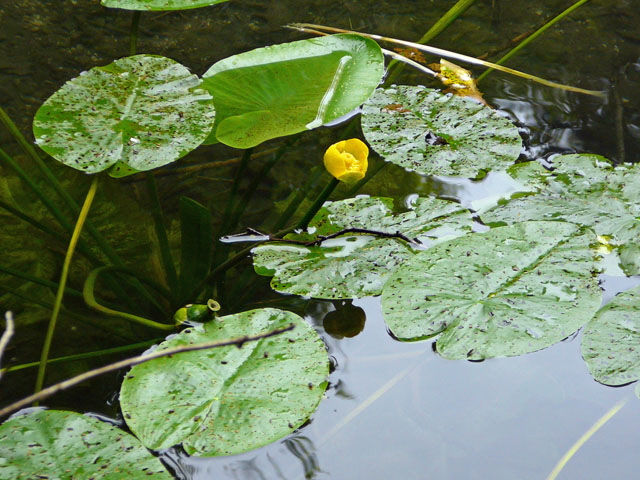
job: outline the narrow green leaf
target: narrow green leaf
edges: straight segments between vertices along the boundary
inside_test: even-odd
[[[120,429],[91,417],[72,412],[51,410],[39,410],[26,415],[16,416],[0,425],[0,478],[13,480],[50,479],[56,478],[75,479],[102,479],[127,478],[131,479],[146,478],[169,480],[173,478],[166,470],[160,461],[148,452],[136,438]]]
[[[256,272],[262,275],[274,276],[271,287],[280,292],[320,298],[340,299],[379,295],[386,279],[396,267],[411,258],[422,247],[399,238],[384,238],[367,232],[361,233],[347,233],[339,237],[322,241],[318,246],[307,246],[283,243],[273,243],[259,246],[252,250]],[[393,213],[393,199],[374,197],[358,197],[334,202],[327,202],[310,223],[311,235],[290,234],[284,238],[292,240],[312,241],[321,237],[335,234],[345,229],[363,229],[389,234],[401,233],[410,239],[416,238],[427,246],[435,242],[455,237],[471,231],[472,218],[469,212],[456,203],[432,198],[419,198],[408,211]]]
[[[575,225],[562,222],[524,222],[507,227],[496,228],[484,233],[475,233],[442,243],[409,259],[389,278],[383,289],[382,304],[385,321],[394,335],[403,340],[417,340],[440,334],[437,344],[438,352],[447,358],[458,359],[464,358],[475,359],[519,355],[547,347],[571,335],[594,315],[600,304],[601,294],[594,272],[595,266],[594,253],[589,246],[596,238],[591,232],[581,233]]]
[[[227,58],[215,64],[205,72],[203,85],[213,96],[217,113],[215,129],[208,141],[213,144],[216,140],[236,148],[249,148],[270,139],[293,134],[320,126],[352,111],[369,97],[382,78],[384,67],[384,60],[380,48],[376,42],[358,35],[334,35],[283,44],[257,49]]]
[[[96,173],[113,167],[115,176],[122,176],[159,167],[177,160],[201,144],[209,134],[215,115],[210,95],[199,87],[201,80],[179,63],[164,57],[148,55],[139,55],[120,59],[108,65],[94,68],[67,82],[40,107],[34,119],[33,129],[37,144],[45,151],[64,164],[88,173]]]
[[[302,425],[316,408],[325,391],[328,372],[328,357],[323,343],[314,330],[301,318],[293,313],[272,309],[261,309],[222,317],[199,327],[186,330],[159,345],[161,349],[183,345],[261,334],[294,323],[293,331],[238,347],[230,346],[160,358],[134,367],[125,378],[121,390],[121,407],[128,426],[147,447],[160,450],[180,443],[187,453],[206,456],[230,455],[260,447],[283,437]]]
[[[408,170],[427,175],[451,175],[473,177],[490,170],[503,170],[515,162],[522,148],[522,141],[515,125],[496,111],[466,98],[444,94],[439,91],[420,86],[405,86],[401,85],[385,89],[378,89],[364,105],[362,115],[362,126],[363,132],[372,149],[387,160]]]
[[[194,300],[187,297],[191,294],[195,294],[194,289],[198,287],[208,274],[211,266],[213,238],[211,213],[206,207],[187,197],[181,197],[180,202],[181,242],[181,257],[179,281],[179,293],[180,303],[190,302]]]

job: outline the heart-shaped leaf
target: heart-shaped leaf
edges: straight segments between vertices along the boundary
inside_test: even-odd
[[[227,0],[101,0],[102,6],[132,10],[153,11],[176,10],[190,9],[208,6],[229,1]]]
[[[494,110],[469,99],[448,94],[421,86],[401,86],[384,89],[378,89],[364,105],[362,115],[362,126],[363,132],[372,149],[387,160],[408,170],[430,175],[449,175],[475,177],[481,172],[492,170],[503,170],[512,164],[518,157],[522,148],[522,142],[516,126],[509,120]]]
[[[236,454],[262,446],[283,437],[302,425],[316,408],[325,391],[328,372],[328,357],[323,343],[314,330],[301,318],[293,313],[272,309],[260,309],[222,317],[197,328],[190,328],[162,343],[158,348],[164,349],[179,346],[261,334],[294,324],[294,329],[279,335],[244,344],[241,348],[234,346],[184,353],[170,357],[164,357],[133,367],[122,384],[120,401],[126,422],[143,444],[152,449],[161,449],[181,444],[187,453],[208,456]]]
[[[310,223],[311,236],[291,234],[284,237],[291,240],[314,241],[323,236],[333,235],[346,229],[359,229],[365,232],[348,232],[336,238],[322,241],[319,245],[307,246],[283,243],[275,243],[259,246],[252,250],[254,257],[254,267],[259,274],[274,276],[271,285],[276,291],[318,298],[340,299],[379,295],[387,277],[396,267],[411,258],[419,250],[419,245],[409,243],[398,236],[394,238],[378,236],[368,231],[392,234],[400,233],[408,239],[414,239],[427,244],[461,235],[471,230],[472,219],[470,213],[458,204],[433,198],[420,198],[408,211],[393,214],[393,200],[388,198],[369,197],[359,197],[335,202],[327,202]]]
[[[270,139],[296,133],[317,127],[345,115],[363,103],[371,94],[382,78],[384,67],[384,60],[379,46],[374,41],[358,35],[341,34],[271,46],[250,51],[221,60],[205,72],[203,85],[213,96],[217,113],[215,129],[208,141],[212,143],[218,141],[236,148],[249,148]]]
[[[68,411],[40,410],[25,415],[15,416],[0,426],[0,478],[16,480],[65,478],[74,479],[152,478],[162,480],[169,480],[173,478],[166,470],[160,461],[148,452],[136,438],[120,429],[94,418]]]
[[[67,82],[40,107],[34,119],[33,129],[37,144],[45,151],[64,164],[88,173],[96,173],[110,168],[119,176],[159,167],[177,160],[201,144],[209,134],[215,115],[210,95],[199,87],[201,80],[184,66],[168,58],[149,55],[138,55],[120,59],[108,65],[94,68]]]
[[[520,180],[526,179],[536,188],[538,193],[515,198],[481,214],[482,220],[488,224],[504,223],[508,224],[529,220],[542,220],[559,219],[590,227],[599,235],[612,237],[611,243],[619,247],[620,265],[627,275],[640,274],[640,250],[636,247],[640,236],[640,167],[636,164],[626,164],[615,167],[606,158],[591,154],[573,154],[553,157],[554,170],[548,171],[535,162],[516,165],[509,173]]]
[[[595,267],[594,254],[589,245],[596,238],[591,232],[581,233],[576,225],[563,222],[525,222],[506,227],[496,228],[484,233],[474,233],[437,245],[409,259],[389,278],[383,289],[382,304],[385,320],[393,334],[403,340],[416,340],[440,334],[436,348],[445,358],[458,359],[464,358],[475,359],[519,355],[547,347],[572,334],[592,317],[600,305],[601,293],[594,274]]]

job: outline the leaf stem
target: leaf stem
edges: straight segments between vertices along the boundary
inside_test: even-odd
[[[46,373],[46,366],[60,309],[62,305],[62,301],[65,289],[72,257],[84,224],[87,217],[97,189],[99,177],[95,176],[92,181],[84,202],[70,240],[65,257],[54,305],[47,330],[41,355],[35,387],[35,393],[38,393],[42,388]]]
[[[130,30],[130,36],[129,55],[132,56],[136,54],[137,49],[137,45],[139,26],[140,19],[141,15],[141,11],[137,10],[133,12]]]
[[[312,205],[295,227],[298,229],[306,229],[309,223],[322,206],[327,199],[340,182],[336,178],[332,178],[330,182],[326,186],[323,190],[318,196]]]

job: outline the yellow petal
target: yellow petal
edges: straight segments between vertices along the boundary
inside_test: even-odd
[[[365,143],[356,138],[335,143],[326,150],[324,157],[324,163],[325,167],[329,173],[339,180],[348,183],[353,183],[360,180],[365,176],[368,166],[368,158],[369,150]]]

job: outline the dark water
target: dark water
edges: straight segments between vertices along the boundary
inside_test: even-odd
[[[626,406],[580,449],[558,478],[573,479],[633,479],[640,469],[640,403],[631,386],[613,389],[594,382],[580,356],[579,336],[532,355],[474,363],[447,361],[432,353],[430,341],[402,345],[387,334],[376,298],[356,301],[367,312],[366,330],[355,338],[336,340],[323,333],[321,318],[333,306],[327,302],[288,302],[317,326],[337,363],[327,395],[309,425],[287,440],[240,456],[212,459],[184,458],[178,451],[162,454],[181,479],[291,479],[314,475],[318,478],[417,479],[545,479],[561,456],[602,415],[622,399],[628,399]],[[489,103],[507,111],[522,127],[529,158],[545,158],[557,152],[593,152],[618,161],[637,161],[640,148],[640,3],[636,0],[610,2],[589,2],[551,29],[510,62],[510,66],[557,81],[611,93],[605,101],[553,90],[494,72],[480,85]],[[284,23],[302,21],[358,29],[414,41],[455,2],[451,1],[237,1],[201,10],[143,14],[138,51],[173,57],[200,75],[218,59],[256,47],[302,38],[300,34],[281,28]],[[0,5],[0,102],[26,134],[37,107],[67,80],[83,71],[127,54],[130,13],[100,7],[97,1],[14,0]],[[497,58],[509,49],[515,37],[535,29],[573,2],[553,0],[535,2],[479,1],[431,44],[475,56]],[[150,226],[139,181],[106,181],[92,218],[141,270],[153,273],[159,269],[144,233]],[[238,153],[226,148],[205,147],[183,161],[197,170],[172,170],[160,179],[161,196],[170,222],[179,195],[189,194],[217,212],[229,190]],[[291,185],[300,184],[337,132],[327,129],[303,137],[277,170],[266,177],[242,224],[260,228],[273,203],[285,199]],[[367,187],[366,193],[402,198],[410,194],[436,192],[469,204],[510,188],[499,175],[477,182],[423,179],[393,168]],[[16,226],[16,220],[1,212],[5,234],[0,236],[4,261],[56,281],[65,245],[52,243]],[[106,333],[103,320],[83,308],[80,300],[69,299],[67,306],[84,313],[93,326],[64,315],[54,346],[55,356],[133,342],[136,332]],[[2,292],[2,309],[12,308],[25,319],[8,354],[14,364],[37,360],[48,313],[24,299]],[[51,398],[46,405],[117,416],[119,376],[112,376]],[[229,310],[246,310],[264,301],[285,302],[267,290],[262,279],[253,291],[241,297],[229,282]],[[32,370],[5,377],[0,393],[3,404],[28,393],[33,387]],[[2,164],[1,196],[29,209],[34,201]],[[52,367],[51,382],[117,358],[106,357]],[[87,177],[61,168],[57,170],[80,202],[86,189]],[[606,298],[639,282],[635,279],[605,277]],[[20,289],[24,296],[51,301],[51,290],[30,290],[4,275],[0,281]],[[1,147],[22,160],[19,149],[3,129],[0,133]],[[72,273],[72,286],[78,289],[86,267],[80,262]],[[426,79],[408,70],[401,82],[420,83]],[[205,162],[228,160],[213,167]],[[259,160],[250,173],[260,172]],[[265,151],[280,143],[265,144]]]

